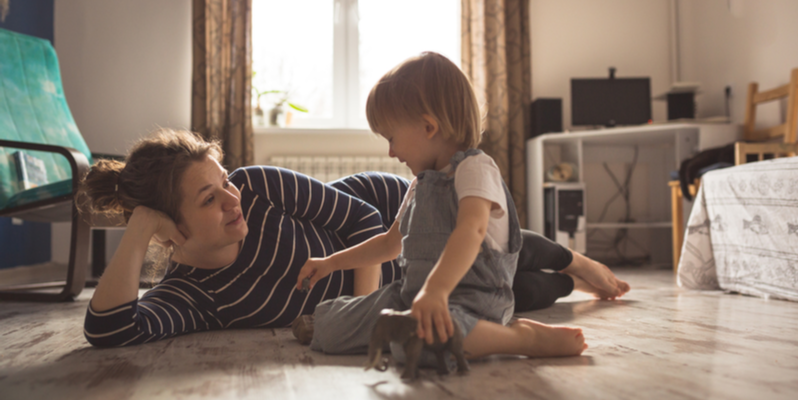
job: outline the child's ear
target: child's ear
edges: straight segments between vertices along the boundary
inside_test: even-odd
[[[426,138],[431,139],[439,132],[438,122],[434,118],[426,114],[421,115],[425,121]]]

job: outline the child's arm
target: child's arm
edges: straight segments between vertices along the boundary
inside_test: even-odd
[[[422,288],[413,301],[411,313],[419,321],[417,334],[429,343],[433,344],[433,332],[432,328],[435,324],[441,342],[445,342],[447,338],[453,335],[453,327],[448,308],[448,299],[450,294],[474,263],[486,234],[491,209],[494,203],[481,197],[468,196],[463,198],[459,202],[459,210],[457,216],[456,226],[449,238],[442,254],[431,272]]]
[[[399,255],[402,247],[402,237],[399,232],[398,221],[395,221],[388,232],[377,235],[357,245],[324,258],[312,258],[307,261],[298,274],[297,283],[297,289],[302,290],[302,280],[309,276],[311,288],[318,280],[337,270],[357,269],[381,264],[394,259]]]
[[[367,267],[354,270],[353,279],[353,296],[357,297],[367,295],[378,289],[380,284],[380,278],[382,271],[381,264],[376,264]]]

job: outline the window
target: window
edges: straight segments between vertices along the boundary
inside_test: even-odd
[[[260,93],[278,91],[253,97],[253,104],[259,103],[265,114],[264,124],[269,126],[269,110],[284,97],[290,103],[308,109],[307,114],[284,106],[287,128],[368,129],[364,111],[368,93],[377,80],[390,69],[407,58],[423,51],[437,51],[460,66],[460,0],[308,0],[301,2],[278,0],[253,0],[253,85]]]

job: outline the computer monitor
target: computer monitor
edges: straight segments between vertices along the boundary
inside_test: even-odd
[[[572,126],[591,125],[615,126],[620,125],[636,125],[648,123],[651,119],[651,113],[650,78],[615,78],[612,71],[612,77],[604,79],[592,78],[571,78],[571,96]]]

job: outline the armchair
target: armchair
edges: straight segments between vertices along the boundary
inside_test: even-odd
[[[91,165],[92,156],[75,123],[64,96],[56,53],[48,41],[6,30],[0,28],[0,123],[0,217],[10,217],[39,222],[54,222],[71,221],[70,251],[65,281],[10,287],[0,282],[0,300],[63,301],[78,295],[84,287],[88,261],[90,226],[78,213],[74,198],[79,181]],[[47,183],[27,190],[19,181],[13,155],[18,150],[45,162]]]

